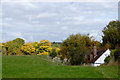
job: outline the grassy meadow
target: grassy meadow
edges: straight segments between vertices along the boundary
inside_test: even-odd
[[[117,78],[118,76],[118,66],[113,65],[111,66],[94,67],[88,66],[72,66],[58,65],[50,59],[49,60],[46,56],[40,55],[42,56],[33,55],[29,55],[31,56],[3,56],[2,59],[2,77],[5,78]]]

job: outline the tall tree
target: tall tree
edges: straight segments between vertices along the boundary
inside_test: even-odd
[[[104,45],[108,43],[109,45],[110,43],[111,48],[114,49],[115,49],[116,45],[120,45],[120,21],[112,21],[102,30],[104,31],[102,31],[104,35],[102,36],[103,42]]]
[[[72,65],[77,65],[85,63],[87,63],[88,60],[87,55],[88,57],[88,51],[91,44],[91,37],[90,39],[89,35],[85,35],[77,34],[75,35],[73,34],[71,35],[64,41],[63,42],[61,45],[60,51],[59,54],[62,60],[63,59],[67,59],[68,62]]]
[[[15,39],[11,41],[9,41],[6,43],[8,47],[8,49],[7,49],[9,54],[14,55],[17,53],[18,49],[22,48],[20,47],[26,42],[22,39],[18,38]]]

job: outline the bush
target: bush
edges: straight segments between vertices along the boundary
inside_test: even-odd
[[[35,53],[38,54],[39,54],[39,43],[36,41],[31,43],[35,49]]]
[[[119,57],[118,52],[118,51],[116,48],[114,51],[114,57],[116,61]]]
[[[107,64],[110,62],[111,58],[111,56],[107,56],[104,61],[106,65]]]
[[[111,50],[110,56],[112,56],[113,58],[114,54],[114,50]]]
[[[7,50],[4,48],[2,48],[2,53],[3,55],[7,55]]]
[[[75,35],[71,35],[64,41],[63,42],[61,45],[60,52],[59,53],[61,60],[68,59],[66,60],[70,63],[68,64],[75,65],[80,65],[84,63],[87,63],[88,60],[87,55],[88,57],[88,50],[90,45],[91,39],[89,36],[90,35],[85,35],[77,34]]]
[[[20,50],[22,49],[18,49],[18,53],[17,51],[16,55],[24,55],[24,53]]]
[[[118,50],[116,49],[114,50],[112,50],[110,54],[110,56],[107,56],[104,61],[106,65],[107,64],[108,64],[113,57],[114,57],[115,60],[117,60],[119,56],[118,54]]]
[[[41,53],[39,52],[40,53],[36,55],[49,55],[49,53],[44,51],[44,52]]]
[[[34,55],[35,53],[35,48],[31,45],[33,44],[27,43],[25,43],[21,48],[21,50],[24,54],[29,55]]]
[[[57,56],[57,54],[56,49],[52,49],[52,50],[49,55],[52,59]]]
[[[79,65],[86,63],[87,59],[85,56],[87,53],[87,49],[81,48],[80,47],[78,51],[76,50],[74,50],[70,52],[71,56],[71,57],[70,61],[71,65],[77,65],[81,64]]]
[[[18,53],[18,49],[22,48],[20,47],[26,42],[22,39],[18,38],[15,39],[11,41],[9,41],[3,46],[5,46],[7,47],[6,51],[7,49],[8,55],[16,55]],[[6,45],[7,45],[8,46],[6,46]]]
[[[41,55],[44,55],[45,54],[45,55],[49,55],[49,53],[51,52],[52,48],[51,48],[51,42],[47,40],[41,40],[40,43],[38,44],[39,45],[38,51],[39,51],[39,56],[41,52]],[[46,54],[46,53],[48,53]]]
[[[57,56],[60,50],[59,48],[53,48],[50,53],[49,55],[52,59]]]

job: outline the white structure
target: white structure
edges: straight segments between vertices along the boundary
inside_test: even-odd
[[[91,62],[91,66],[97,67],[95,66],[100,66],[100,64],[104,64],[104,61],[107,56],[109,56],[111,51],[108,49],[103,53],[102,54],[102,55],[97,58],[92,64]],[[95,59],[97,57],[96,55]]]
[[[57,64],[57,65],[61,63],[61,61],[59,57],[55,57],[54,59],[53,57],[53,62],[55,62],[56,60]]]

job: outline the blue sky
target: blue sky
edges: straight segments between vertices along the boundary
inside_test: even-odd
[[[4,42],[18,38],[18,37],[23,39],[27,42],[32,41],[38,41],[38,42],[43,39],[46,39],[50,41],[60,41],[64,40],[71,34],[81,33],[81,34],[85,33],[85,34],[89,33],[91,35],[89,36],[94,36],[95,39],[100,41],[101,40],[102,32],[103,28],[111,21],[119,19],[118,18],[118,0],[115,0],[113,3],[112,0],[111,0],[108,2],[104,0],[103,0],[100,2],[89,2],[91,1],[86,2],[80,1],[82,2],[75,2],[71,1],[63,2],[65,1],[57,2],[54,1],[50,2],[43,2],[31,0],[21,1],[14,1],[6,0],[2,2],[2,42]]]

